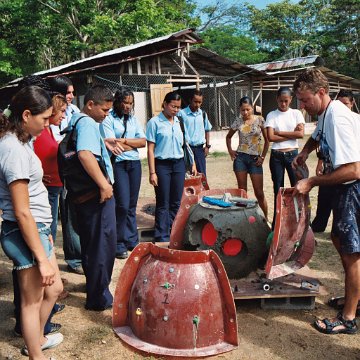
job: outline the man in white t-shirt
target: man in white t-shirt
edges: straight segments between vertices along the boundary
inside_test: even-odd
[[[273,183],[274,193],[274,212],[272,226],[273,230],[275,226],[276,210],[276,199],[279,189],[284,186],[285,169],[287,173],[292,187],[296,182],[296,177],[291,165],[298,152],[298,139],[304,137],[304,118],[302,114],[299,110],[290,108],[292,97],[292,92],[290,88],[286,87],[280,87],[277,93],[277,102],[278,108],[267,115],[265,126],[268,138],[273,144],[272,145],[269,164]]]
[[[318,115],[318,125],[300,153],[294,160],[293,166],[298,167],[303,165],[311,152],[319,145],[322,159],[330,172],[321,176],[314,176],[300,181],[295,185],[294,196],[298,193],[306,194],[315,186],[334,186],[334,192],[332,206],[334,216],[332,228],[332,241],[340,255],[345,273],[345,297],[330,299],[329,305],[340,310],[336,318],[317,320],[314,324],[315,328],[321,332],[328,334],[336,334],[340,333],[353,334],[359,330],[354,317],[360,313],[360,235],[360,145],[359,141],[360,131],[360,117],[339,101],[331,101],[329,94],[329,85],[325,76],[317,69],[309,69],[299,75],[294,84],[294,91],[303,108],[311,115]]]

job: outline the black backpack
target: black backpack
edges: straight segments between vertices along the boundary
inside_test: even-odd
[[[69,126],[60,133],[66,134],[64,138],[59,144],[57,156],[59,174],[62,182],[70,197],[75,198],[79,196],[99,190],[98,186],[88,174],[83,167],[78,157],[76,146],[77,139],[76,126],[79,120],[87,116],[81,116],[76,121],[73,126]],[[106,178],[108,178],[106,166],[102,156],[98,161],[99,167]]]

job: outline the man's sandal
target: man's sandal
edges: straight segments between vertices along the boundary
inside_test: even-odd
[[[337,310],[341,310],[344,308],[345,298],[344,296],[341,296],[337,297],[333,297],[328,300],[327,304],[331,307]],[[357,305],[356,316],[360,316],[360,300]]]
[[[355,319],[351,320],[345,320],[341,312],[337,315],[335,322],[330,319],[326,318],[322,320],[318,320],[314,322],[314,326],[319,332],[327,334],[354,334],[358,331],[358,327]],[[321,323],[325,324],[325,328],[319,325]],[[336,330],[335,329],[335,328],[340,326],[344,327]]]

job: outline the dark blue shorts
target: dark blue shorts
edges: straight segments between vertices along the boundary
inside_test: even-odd
[[[333,207],[333,218],[332,233],[339,238],[341,250],[342,253],[346,254],[359,253],[360,251],[360,236],[359,232],[360,228],[360,180],[348,185],[339,185],[334,188]]]
[[[235,159],[233,164],[233,168],[234,172],[246,172],[250,174],[263,174],[263,170],[262,166],[256,166],[256,161],[257,163],[258,156],[254,155],[250,155],[245,153],[239,152],[237,152],[237,155]]]

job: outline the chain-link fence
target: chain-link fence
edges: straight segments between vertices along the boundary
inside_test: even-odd
[[[201,76],[200,89],[204,94],[202,109],[206,111],[214,129],[218,130],[229,127],[234,119],[238,114],[238,103],[240,98],[245,95],[249,95],[249,85],[240,85],[222,77]],[[145,103],[147,108],[146,114],[151,114],[151,106],[150,85],[157,84],[168,84],[171,77],[170,75],[131,75],[107,74],[95,75],[93,81],[93,85],[98,84],[106,85],[114,91],[121,86],[125,86],[129,88],[134,92],[141,92],[145,93],[146,99]],[[172,79],[175,82],[174,89],[180,93],[183,99],[183,107],[188,105],[191,90],[195,89],[195,79],[193,84],[184,83],[184,85],[177,86],[176,80]]]

